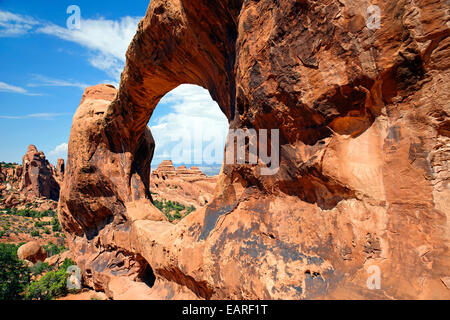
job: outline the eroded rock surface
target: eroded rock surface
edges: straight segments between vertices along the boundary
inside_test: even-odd
[[[445,0],[377,1],[381,11],[381,28],[372,30],[366,24],[368,3],[360,0],[322,1],[161,0],[153,0],[129,48],[119,91],[103,85],[88,89],[75,116],[69,146],[69,155],[59,209],[59,215],[87,283],[96,289],[102,288],[111,297],[126,298],[125,288],[143,298],[258,299],[369,298],[373,299],[450,298],[449,290],[442,280],[449,276],[450,155],[449,25],[448,6]],[[197,84],[206,88],[228,118],[231,128],[280,129],[280,168],[274,176],[262,176],[260,170],[263,165],[223,165],[214,198],[204,209],[195,212],[176,225],[171,225],[152,205],[148,187],[154,142],[147,124],[159,100],[169,91],[183,83]],[[381,290],[370,290],[367,286],[369,266],[378,266],[381,271]]]

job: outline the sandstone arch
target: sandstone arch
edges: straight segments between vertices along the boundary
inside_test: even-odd
[[[448,240],[449,191],[448,184],[448,89],[448,28],[445,15],[445,1],[378,1],[383,15],[383,28],[374,31],[365,27],[365,1],[249,1],[229,0],[215,1],[153,0],[127,52],[127,62],[118,92],[106,85],[87,89],[74,119],[70,140],[68,162],[59,208],[59,216],[68,235],[72,251],[80,253],[77,261],[90,285],[106,290],[110,296],[121,297],[119,287],[129,286],[149,298],[195,297],[200,298],[436,298],[449,297],[444,283],[449,269]],[[207,88],[228,118],[231,128],[281,129],[281,169],[275,176],[261,177],[253,166],[223,166],[214,202],[173,228],[152,205],[148,190],[149,168],[155,142],[145,126],[161,97],[181,83],[195,84]],[[382,290],[372,291],[366,287],[366,267],[378,264],[383,271]],[[151,289],[135,280],[150,264],[157,281]]]

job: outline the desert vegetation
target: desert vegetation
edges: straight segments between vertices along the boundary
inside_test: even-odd
[[[192,205],[188,207],[178,202],[162,199],[162,201],[156,200],[154,200],[154,204],[169,220],[171,222],[182,219],[196,210],[196,208]]]
[[[40,240],[56,242],[60,245],[65,242],[65,235],[64,235],[55,211],[51,210],[40,211],[34,210],[33,204],[29,204],[25,209],[7,208],[9,209],[0,210],[0,242],[12,242],[17,243],[21,241]]]
[[[66,271],[69,266],[76,265],[72,260],[66,259],[60,267],[51,267],[48,263],[40,262],[30,266],[25,262],[20,260],[16,254],[20,245],[0,243],[0,300],[51,300],[65,295],[69,293],[66,284],[67,279],[69,275]]]

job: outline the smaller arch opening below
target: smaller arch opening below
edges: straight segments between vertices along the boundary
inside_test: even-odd
[[[156,277],[153,271],[153,270],[149,264],[146,265],[146,266],[138,277],[138,280],[141,282],[145,283],[148,287],[152,288],[154,285],[156,281]]]

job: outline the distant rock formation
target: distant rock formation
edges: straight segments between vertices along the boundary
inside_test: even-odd
[[[177,172],[171,160],[165,160],[159,165],[157,169],[152,172],[152,174],[155,178],[164,180],[169,178],[177,176]]]
[[[24,156],[22,165],[23,171],[20,177],[19,191],[30,200],[37,198],[45,198],[57,201],[59,198],[60,187],[55,178],[58,174],[54,166],[48,162],[43,152],[37,150],[36,146],[30,145],[27,152]]]
[[[48,162],[43,152],[37,150],[36,146],[30,145],[22,160],[22,165],[10,164],[5,168],[1,168],[0,175],[0,192],[4,199],[0,199],[0,207],[21,209],[30,203],[36,204],[35,210],[55,210],[59,199],[60,185],[63,181],[64,177],[64,159],[59,159],[56,169],[52,164]]]
[[[194,166],[189,169],[184,165],[179,166],[176,170],[171,160],[165,160],[158,166],[159,167],[152,172],[152,177],[159,179],[167,179],[176,177],[183,178],[205,178],[207,177],[199,168]]]
[[[150,189],[154,194],[154,199],[161,200],[168,200],[175,201],[187,206],[193,206],[198,209],[212,201],[217,181],[217,177],[207,177],[199,168],[194,166],[189,169],[184,165],[179,166],[176,170],[171,160],[164,161],[152,172],[150,180]]]
[[[87,89],[73,122],[66,173],[59,203],[59,216],[76,260],[89,286],[105,290],[108,296],[124,298],[128,291],[152,299],[181,299],[187,297],[203,299],[450,299],[450,292],[446,285],[450,271],[450,171],[449,167],[450,63],[448,4],[447,0],[375,1],[382,14],[378,28],[368,21],[368,1],[261,0],[257,1],[227,0],[152,0],[129,48],[118,92],[104,85]],[[227,118],[231,129],[278,129],[280,161],[279,170],[272,175],[261,174],[267,161],[250,164],[224,163],[212,201],[173,226],[151,203],[150,165],[156,144],[147,125],[161,97],[184,82],[207,88]],[[373,288],[367,281],[377,277],[380,270],[381,289]]]

